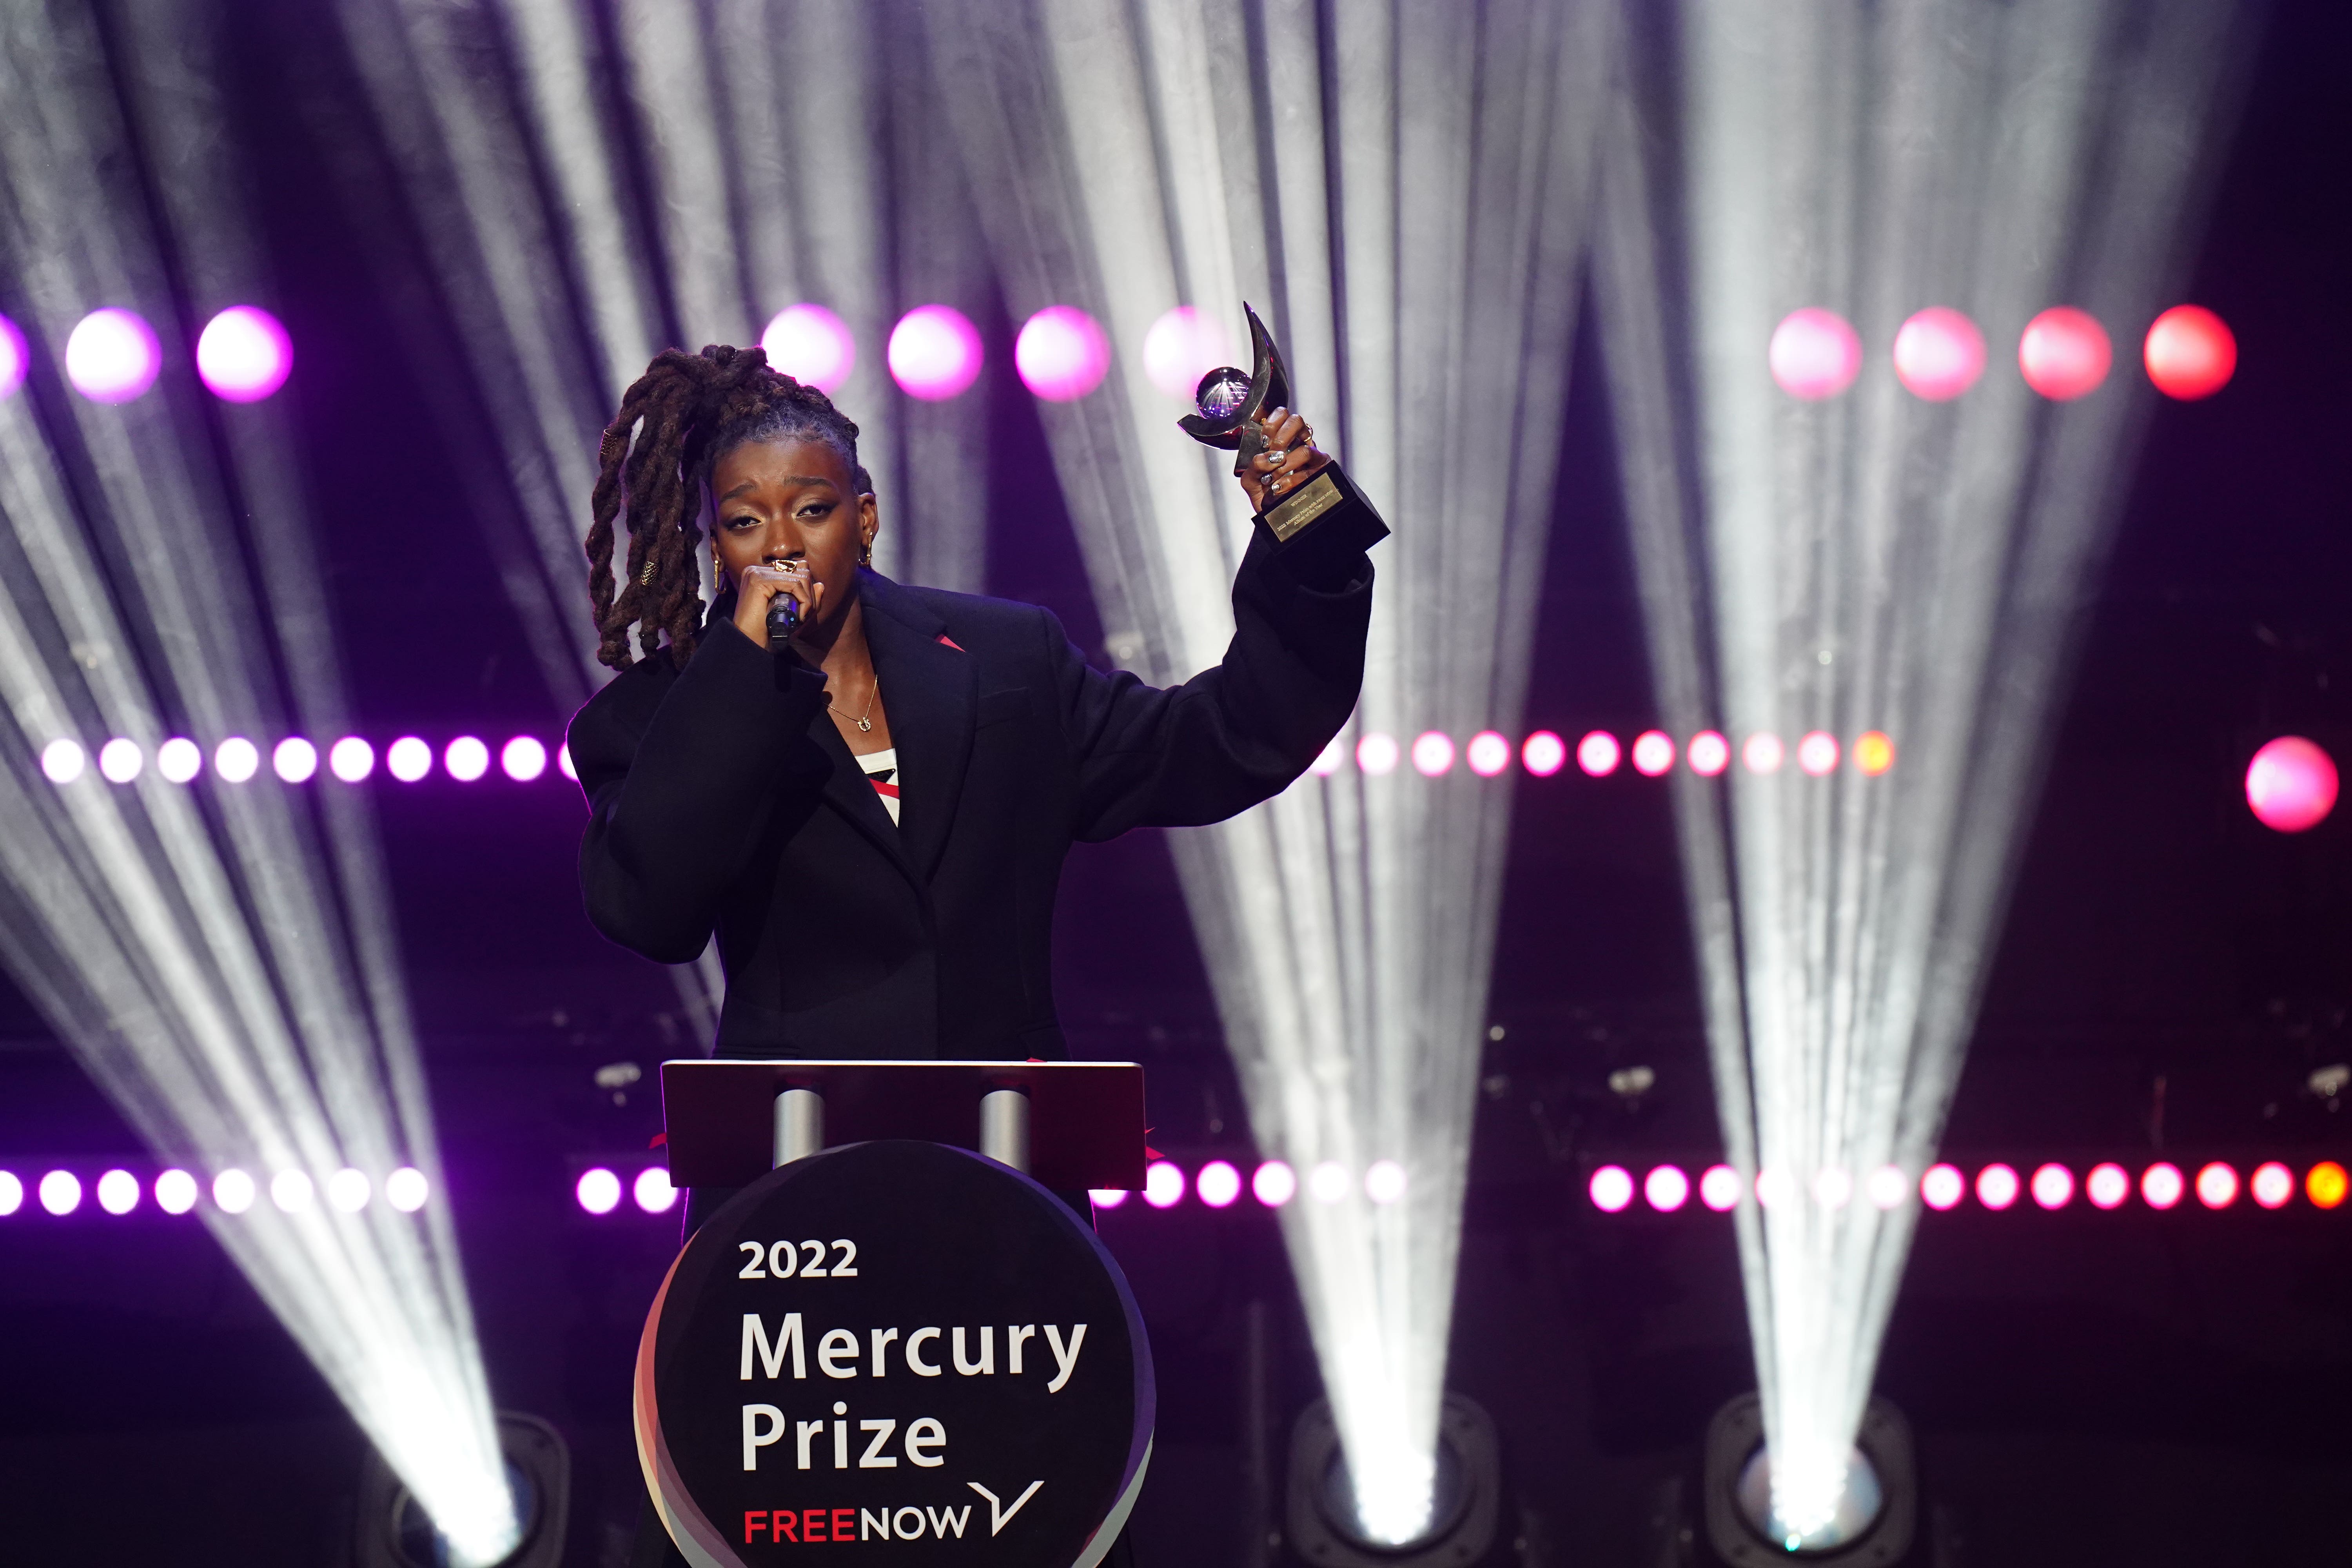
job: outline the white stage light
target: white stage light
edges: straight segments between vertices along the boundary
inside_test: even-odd
[[[272,1201],[279,1211],[289,1214],[306,1212],[312,1207],[316,1194],[314,1184],[307,1173],[294,1168],[278,1172],[272,1179],[269,1189]]]
[[[13,1216],[21,1207],[25,1199],[25,1188],[22,1180],[12,1172],[0,1170],[0,1217]]]
[[[1251,1184],[1254,1195],[1266,1207],[1279,1208],[1290,1202],[1297,1193],[1298,1184],[1295,1172],[1286,1162],[1276,1160],[1262,1163],[1253,1175]]]
[[[329,769],[338,780],[349,784],[362,783],[373,773],[376,760],[373,747],[364,739],[355,736],[345,736],[336,741],[328,752]]]
[[[139,743],[125,738],[117,737],[108,741],[100,750],[98,762],[100,774],[112,784],[122,784],[134,781],[142,770],[145,759]]]
[[[49,742],[41,752],[41,765],[44,775],[52,783],[61,784],[71,783],[80,776],[87,764],[86,753],[79,742],[65,738]]]
[[[194,742],[184,737],[174,737],[163,742],[157,752],[156,763],[159,773],[170,783],[183,784],[192,782],[203,770],[203,752]]]
[[[272,767],[278,778],[289,784],[306,783],[316,774],[320,756],[315,745],[303,737],[287,737],[277,743],[272,753]]]
[[[39,1200],[44,1209],[53,1215],[61,1216],[73,1213],[79,1205],[83,1194],[82,1184],[74,1173],[62,1170],[53,1170],[43,1175],[37,1189]]]
[[[428,1199],[430,1188],[427,1179],[422,1172],[412,1166],[404,1166],[393,1171],[384,1180],[383,1190],[386,1202],[401,1213],[413,1214],[424,1207]]]
[[[430,773],[433,763],[432,748],[421,739],[411,736],[396,739],[387,750],[386,758],[387,769],[396,780],[404,783],[419,782]]]
[[[242,736],[233,736],[223,741],[214,751],[214,773],[228,783],[242,784],[252,779],[259,770],[260,755],[257,746]]]
[[[194,1177],[187,1171],[173,1168],[163,1172],[154,1179],[153,1193],[157,1206],[168,1215],[184,1215],[194,1209],[199,1199],[200,1188]]]
[[[356,1213],[364,1208],[372,1196],[372,1184],[366,1173],[355,1168],[345,1167],[331,1174],[327,1183],[327,1200],[336,1210],[345,1213]]]
[[[104,1173],[97,1182],[96,1192],[100,1206],[111,1215],[126,1215],[138,1205],[142,1194],[139,1179],[127,1171],[115,1168]]]
[[[450,777],[463,783],[477,782],[484,776],[489,767],[489,753],[486,743],[474,736],[461,736],[452,740],[445,749],[442,760],[444,768]]]

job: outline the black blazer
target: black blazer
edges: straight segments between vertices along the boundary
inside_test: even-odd
[[[661,963],[692,962],[716,931],[728,984],[716,1047],[719,1055],[848,1058],[1062,1058],[1050,974],[1051,921],[1061,867],[1073,840],[1103,840],[1137,826],[1213,823],[1272,796],[1300,775],[1352,711],[1361,682],[1372,575],[1360,555],[1346,586],[1319,593],[1255,537],[1233,589],[1237,632],[1219,666],[1168,690],[1090,668],[1049,612],[1033,605],[907,586],[862,572],[865,626],[900,765],[901,824],[895,826],[827,715],[822,676],[794,658],[761,650],[731,625],[732,601],[721,600],[684,671],[665,656],[641,661],[611,681],[571,722],[569,752],[592,810],[580,863],[589,916],[614,941]]]

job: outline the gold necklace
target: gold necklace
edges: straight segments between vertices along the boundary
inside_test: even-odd
[[[860,732],[871,732],[870,714],[875,702],[878,696],[878,677],[869,694],[869,700],[864,713],[851,720]],[[828,710],[842,718],[851,717],[834,705],[828,696]]]

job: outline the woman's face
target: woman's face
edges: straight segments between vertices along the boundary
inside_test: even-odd
[[[803,563],[814,584],[823,585],[814,619],[819,626],[835,626],[856,596],[856,567],[879,526],[875,497],[856,494],[851,469],[839,452],[823,441],[790,439],[741,444],[716,462],[711,477],[717,549],[730,582],[739,581],[745,569],[762,563]]]

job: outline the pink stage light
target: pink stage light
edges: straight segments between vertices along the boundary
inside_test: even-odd
[[[1966,392],[1979,379],[1986,363],[1986,344],[1976,324],[1961,312],[1944,307],[1931,307],[1910,317],[1897,332],[1892,355],[1899,381],[1916,396],[1930,402],[1950,401]]]
[[[559,742],[556,756],[557,770],[565,779],[576,782],[578,777],[575,767],[571,758],[567,742]]]
[[[1922,1202],[1928,1207],[1940,1212],[1952,1210],[1963,1200],[1967,1188],[1966,1179],[1958,1168],[1947,1163],[1939,1163],[1928,1169],[1922,1176],[1919,1190]]]
[[[583,1173],[575,1185],[575,1197],[582,1208],[592,1215],[602,1215],[611,1213],[621,1202],[623,1192],[621,1181],[615,1173],[604,1167],[595,1167]]]
[[[1889,1211],[1901,1205],[1911,1194],[1911,1184],[1908,1175],[1900,1166],[1890,1163],[1880,1167],[1872,1173],[1866,1183],[1867,1195],[1874,1205],[1883,1211]]]
[[[2021,1184],[2016,1172],[2005,1163],[1996,1163],[1980,1169],[1976,1183],[1977,1196],[1983,1206],[1995,1211],[2004,1210],[2014,1203],[2020,1193]]]
[[[1287,1163],[1278,1160],[1270,1160],[1261,1163],[1252,1176],[1251,1188],[1259,1204],[1270,1208],[1279,1208],[1290,1202],[1297,1194],[1298,1184],[1295,1171]]]
[[[200,379],[217,396],[226,401],[243,404],[265,400],[282,387],[291,372],[292,352],[289,334],[277,318],[258,307],[239,305],[220,311],[202,331],[196,347],[196,363]]]
[[[2239,1194],[2240,1178],[2234,1168],[2224,1163],[2215,1162],[2207,1164],[2200,1169],[2196,1179],[2195,1189],[2200,1201],[2210,1209],[2221,1209],[2233,1204]]]
[[[1217,1159],[1203,1166],[1195,1178],[1195,1190],[1201,1200],[1206,1206],[1221,1209],[1231,1205],[1240,1195],[1243,1184],[1237,1169],[1228,1162]]]
[[[62,1170],[53,1170],[43,1176],[37,1190],[42,1207],[52,1215],[62,1217],[79,1209],[83,1194],[81,1183],[72,1173]]]
[[[1550,777],[1565,764],[1569,750],[1559,735],[1548,731],[1538,731],[1528,735],[1521,745],[1521,761],[1528,773],[1538,777]]]
[[[1398,1202],[1404,1196],[1407,1187],[1407,1174],[1402,1165],[1392,1160],[1382,1159],[1374,1163],[1366,1169],[1364,1183],[1366,1195],[1373,1204],[1384,1205]]]
[[[420,738],[409,736],[395,740],[387,751],[386,765],[393,777],[404,784],[421,781],[431,771],[433,757],[431,747]]]
[[[1801,771],[1811,776],[1823,776],[1834,771],[1838,765],[1840,748],[1836,738],[1826,731],[1815,731],[1804,735],[1798,743],[1797,759]]]
[[[22,1181],[12,1172],[0,1170],[0,1217],[11,1216],[21,1208],[25,1196],[25,1190]]]
[[[666,1167],[649,1166],[640,1171],[632,1184],[632,1194],[638,1207],[644,1212],[656,1214],[667,1212],[677,1202],[679,1190],[673,1185]]]
[[[2150,379],[2161,393],[2179,400],[2200,400],[2221,391],[2232,377],[2237,361],[2237,345],[2230,328],[2212,311],[2194,305],[2180,305],[2163,312],[2149,328],[2144,345],[2144,362]]]
[[[15,323],[4,315],[0,315],[0,401],[4,401],[17,391],[26,378],[29,365],[29,353],[26,339]]]
[[[1720,733],[1710,730],[1701,731],[1692,737],[1685,750],[1686,760],[1693,773],[1706,778],[1721,774],[1728,765],[1730,755],[1729,742]]]
[[[1455,759],[1455,747],[1450,737],[1442,731],[1429,731],[1417,737],[1412,748],[1412,761],[1417,772],[1428,777],[1439,776],[1451,771]]]
[[[1672,768],[1675,755],[1675,745],[1670,736],[1660,731],[1650,730],[1636,737],[1631,750],[1631,760],[1635,770],[1645,776],[1655,777],[1663,775]]]
[[[139,1180],[128,1171],[113,1168],[100,1177],[95,1189],[100,1206],[108,1214],[118,1216],[129,1214],[139,1203],[142,1192]]]
[[[971,322],[959,311],[944,304],[928,304],[908,311],[893,329],[887,346],[887,362],[896,383],[909,395],[924,401],[942,401],[955,397],[970,388],[980,374],[983,357],[981,337]]]
[[[830,395],[847,381],[856,366],[856,337],[846,323],[835,312],[822,305],[803,301],[786,307],[769,321],[759,342],[772,368]]]
[[[1093,1189],[1087,1194],[1094,1206],[1103,1209],[1113,1209],[1123,1204],[1129,1195],[1126,1189]]]
[[[110,783],[122,784],[133,782],[143,768],[145,756],[137,743],[126,738],[117,737],[109,740],[100,750],[98,763],[100,773]]]
[[[2041,1165],[2031,1178],[2030,1190],[2034,1202],[2044,1210],[2057,1210],[2072,1201],[2074,1189],[2074,1180],[2070,1169],[2061,1164],[2053,1163]]]
[[[2283,736],[2267,742],[2253,755],[2244,779],[2244,793],[2250,807],[2263,824],[2284,834],[2306,831],[2326,818],[2337,800],[2339,775],[2330,754],[2313,742],[2299,736]]]
[[[2112,346],[2106,331],[2094,317],[2076,308],[2062,306],[2046,310],[2033,318],[2021,337],[2018,361],[2025,381],[2034,391],[2052,400],[2066,401],[2081,397],[2103,384],[2112,365]]]
[[[1623,1167],[1612,1164],[1598,1168],[1589,1180],[1589,1194],[1595,1207],[1605,1213],[1615,1214],[1626,1208],[1633,1200],[1635,1190],[1634,1179]]]
[[[2158,1163],[2149,1166],[2143,1173],[2140,1184],[2143,1198],[2152,1208],[2168,1210],[2179,1202],[2186,1190],[2186,1182],[2180,1171],[2169,1163]]]
[[[1016,371],[1026,387],[1040,399],[1056,402],[1072,401],[1096,390],[1108,371],[1111,356],[1110,344],[1098,324],[1084,311],[1069,306],[1056,305],[1045,308],[1030,317],[1016,338],[1014,355]]]
[[[1774,330],[1767,353],[1772,379],[1788,395],[1808,401],[1826,399],[1846,391],[1857,375],[1862,359],[1861,342],[1854,330],[1843,318],[1825,309],[1809,307],[1791,311]]]
[[[141,317],[126,309],[104,308],[86,315],[68,336],[64,364],[69,381],[89,401],[115,405],[134,400],[151,389],[160,371],[160,348],[153,331]]]
[[[1180,305],[1162,313],[1147,331],[1142,348],[1145,374],[1153,385],[1167,395],[1192,403],[1201,380],[1211,371],[1228,365],[1233,358],[1227,334],[1216,319],[1192,307]]]
[[[2248,1190],[2254,1201],[2264,1209],[2278,1210],[2293,1199],[2296,1184],[2293,1172],[2284,1164],[2274,1161],[2263,1163],[2253,1171],[2248,1184]]]
[[[1360,738],[1356,748],[1356,758],[1359,768],[1365,773],[1376,776],[1386,775],[1394,770],[1400,759],[1400,748],[1392,736],[1381,731],[1372,731]]]
[[[200,747],[185,737],[173,737],[163,742],[157,749],[156,764],[158,772],[168,783],[183,784],[192,782],[203,769],[203,754]]]
[[[1643,1185],[1643,1195],[1652,1208],[1660,1212],[1674,1212],[1681,1208],[1690,1197],[1691,1186],[1689,1179],[1680,1168],[1670,1164],[1654,1167],[1645,1177]]]
[[[1778,736],[1769,732],[1758,732],[1749,736],[1742,747],[1742,762],[1751,773],[1770,774],[1778,771],[1785,761],[1786,750],[1784,744]]]
[[[489,752],[485,742],[473,736],[460,736],[451,741],[444,750],[443,767],[451,777],[464,783],[475,782],[486,775],[489,763]]]
[[[1473,737],[1465,748],[1465,760],[1471,771],[1480,777],[1493,777],[1507,770],[1511,761],[1512,748],[1507,739],[1498,732],[1490,730],[1481,731]]]
[[[307,783],[316,773],[320,760],[317,747],[305,738],[297,736],[284,738],[272,749],[272,769],[283,782],[292,784]]]
[[[1850,1173],[1843,1168],[1826,1167],[1816,1173],[1813,1184],[1813,1194],[1816,1203],[1822,1208],[1832,1211],[1844,1208],[1853,1196],[1853,1184]]]
[[[2112,1163],[2101,1163],[2089,1172],[2084,1183],[2085,1197],[2094,1206],[2102,1210],[2113,1210],[2127,1201],[2131,1188],[2129,1174],[2119,1165]]]
[[[1181,1201],[1187,1184],[1183,1172],[1171,1162],[1162,1160],[1152,1163],[1148,1168],[1146,1184],[1143,1194],[1146,1202],[1154,1208],[1166,1209]]]
[[[348,784],[361,783],[373,774],[376,759],[373,745],[362,737],[345,736],[336,741],[330,749],[328,755],[329,769],[337,779]]]
[[[544,773],[549,760],[544,743],[530,735],[511,737],[500,750],[500,766],[509,778],[517,782],[534,782]]]
[[[1738,1172],[1727,1164],[1717,1164],[1704,1173],[1699,1183],[1700,1200],[1709,1209],[1718,1213],[1730,1211],[1738,1202],[1745,1186]]]
[[[1583,735],[1578,745],[1576,754],[1579,766],[1587,775],[1599,777],[1613,773],[1621,762],[1622,747],[1613,734],[1597,730]]]

